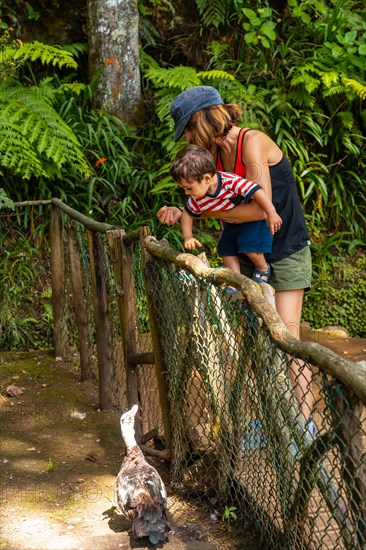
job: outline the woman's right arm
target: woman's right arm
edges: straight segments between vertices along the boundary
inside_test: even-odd
[[[228,211],[204,211],[200,217],[204,219],[214,217],[218,217],[224,221],[229,222],[245,222],[265,220],[267,216],[255,201],[251,201],[250,203],[243,203]],[[173,225],[179,221],[182,215],[182,211],[180,208],[173,206],[164,206],[157,212],[157,217],[162,224],[169,225]]]
[[[201,217],[204,218],[218,217],[222,220],[226,222],[245,222],[265,220],[267,218],[266,213],[254,200],[248,203],[243,203],[230,210],[224,211],[207,211],[203,212]]]

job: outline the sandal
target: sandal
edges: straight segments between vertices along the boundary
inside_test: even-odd
[[[271,268],[269,264],[267,262],[267,271],[256,269],[255,268],[252,276],[252,280],[253,280],[259,284],[266,283],[268,283],[271,273]],[[266,276],[266,279],[262,278]]]

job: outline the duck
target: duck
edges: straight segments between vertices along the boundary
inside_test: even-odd
[[[167,516],[167,494],[165,486],[157,470],[147,462],[143,453],[135,439],[134,421],[139,406],[134,404],[130,410],[121,415],[120,421],[122,437],[125,445],[125,455],[116,480],[116,498],[118,506],[121,512],[132,524],[132,534],[134,538],[149,537],[150,542],[155,545],[160,542],[165,543],[168,539],[168,533],[171,529]]]

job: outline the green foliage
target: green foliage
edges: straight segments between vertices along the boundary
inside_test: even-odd
[[[196,0],[197,7],[200,15],[201,15],[203,24],[206,26],[212,26],[216,28],[223,25],[230,25],[230,18],[232,11],[232,4],[231,0]]]
[[[15,80],[5,79],[0,84],[0,164],[13,174],[20,176],[24,179],[28,179],[32,176],[41,176],[49,178],[58,173],[63,168],[72,164],[81,176],[87,176],[91,174],[91,170],[82,152],[80,145],[71,129],[62,119],[52,105],[56,92],[48,79],[41,82],[39,86],[24,87]]]
[[[199,25],[210,32],[209,57],[206,70],[187,67],[159,68],[154,61],[143,74],[156,89],[157,106],[156,112],[168,135],[172,135],[173,127],[169,114],[170,102],[178,92],[192,85],[207,84],[217,87],[225,101],[238,103],[243,109],[243,124],[260,129],[270,134],[292,161],[301,197],[307,213],[317,215],[327,227],[326,233],[342,230],[349,232],[351,240],[365,241],[366,195],[363,182],[366,178],[365,139],[365,113],[361,107],[365,94],[366,50],[364,46],[366,29],[363,12],[356,0],[337,0],[331,3],[325,0],[313,0],[304,2],[293,0],[289,3],[290,13],[279,14],[265,1],[245,3],[241,0],[217,4],[196,0],[197,5],[202,17]],[[164,186],[169,185],[169,180],[164,180]],[[207,69],[211,71],[210,79]]]
[[[227,523],[229,526],[232,522],[237,520],[237,514],[235,513],[237,509],[235,506],[225,506],[224,513],[223,511],[222,517],[222,521]]]
[[[44,469],[45,467],[45,471],[49,473],[55,471],[56,468],[56,464],[53,460],[49,458],[45,464]]]
[[[72,130],[63,120],[55,108],[60,94],[80,91],[80,84],[74,87],[70,84],[64,87],[57,87],[52,78],[45,78],[36,86],[29,86],[9,74],[14,72],[13,62],[32,60],[39,60],[43,63],[50,63],[59,67],[67,66],[73,68],[77,66],[69,53],[59,48],[43,45],[37,42],[15,47],[8,34],[4,34],[2,71],[6,77],[0,81],[0,164],[4,169],[3,175],[14,175],[26,180],[35,177],[51,178],[63,170],[67,170],[72,166],[81,177],[89,177],[92,171]],[[11,69],[3,69],[6,65]],[[6,191],[6,181],[4,185]]]
[[[52,311],[50,290],[42,289],[43,267],[37,256],[37,249],[31,245],[27,239],[20,235],[11,237],[12,247],[0,233],[0,248],[3,252],[0,256],[0,276],[2,283],[0,287],[0,348],[11,349],[32,349],[50,347],[53,329],[52,322]]]
[[[354,256],[335,256],[328,253],[323,259],[321,271],[313,271],[313,283],[311,291],[305,294],[303,312],[303,320],[308,321],[313,328],[321,328],[328,325],[346,327],[352,337],[366,337],[366,319],[364,311],[364,306],[366,298],[366,280],[365,276],[366,262],[366,255]]]
[[[249,44],[256,46],[259,44],[266,48],[270,48],[277,37],[275,30],[276,24],[272,19],[273,10],[267,7],[265,8],[260,8],[256,11],[244,7],[243,12],[248,21],[243,24],[243,27],[247,32],[244,37],[245,41]]]
[[[5,28],[0,31],[0,76],[3,78],[7,77],[12,76],[16,73],[17,69],[23,64],[24,60],[19,59],[15,60],[15,55],[17,51],[20,47],[20,41],[13,40],[6,25]]]
[[[71,53],[60,47],[43,44],[37,41],[29,43],[22,43],[21,47],[16,49],[14,52],[14,59],[18,60],[34,62],[40,60],[42,64],[56,66],[60,68],[65,67],[77,69],[77,64]]]
[[[56,184],[54,189],[57,196],[67,196],[68,203],[77,209],[97,219],[118,225],[123,228],[133,229],[155,221],[157,208],[155,197],[149,195],[155,178],[161,175],[162,164],[156,160],[162,158],[158,151],[159,144],[155,137],[151,137],[152,144],[156,144],[156,149],[149,152],[142,146],[148,137],[144,128],[144,137],[140,137],[136,130],[127,128],[120,119],[103,112],[95,113],[84,108],[72,101],[64,104],[61,111],[83,147],[85,154],[95,169],[95,173],[88,181],[86,186],[75,171],[70,171],[63,179],[62,184]]]
[[[7,196],[3,188],[0,188],[0,207],[3,205],[14,210],[14,202],[10,199]]]

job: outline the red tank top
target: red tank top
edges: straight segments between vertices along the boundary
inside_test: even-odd
[[[246,177],[246,166],[243,164],[242,155],[243,142],[245,133],[251,129],[249,128],[241,128],[238,135],[235,162],[233,173],[242,177]],[[227,171],[224,166],[222,162],[221,156],[220,149],[218,149],[217,154],[216,165],[216,169],[223,172]]]

